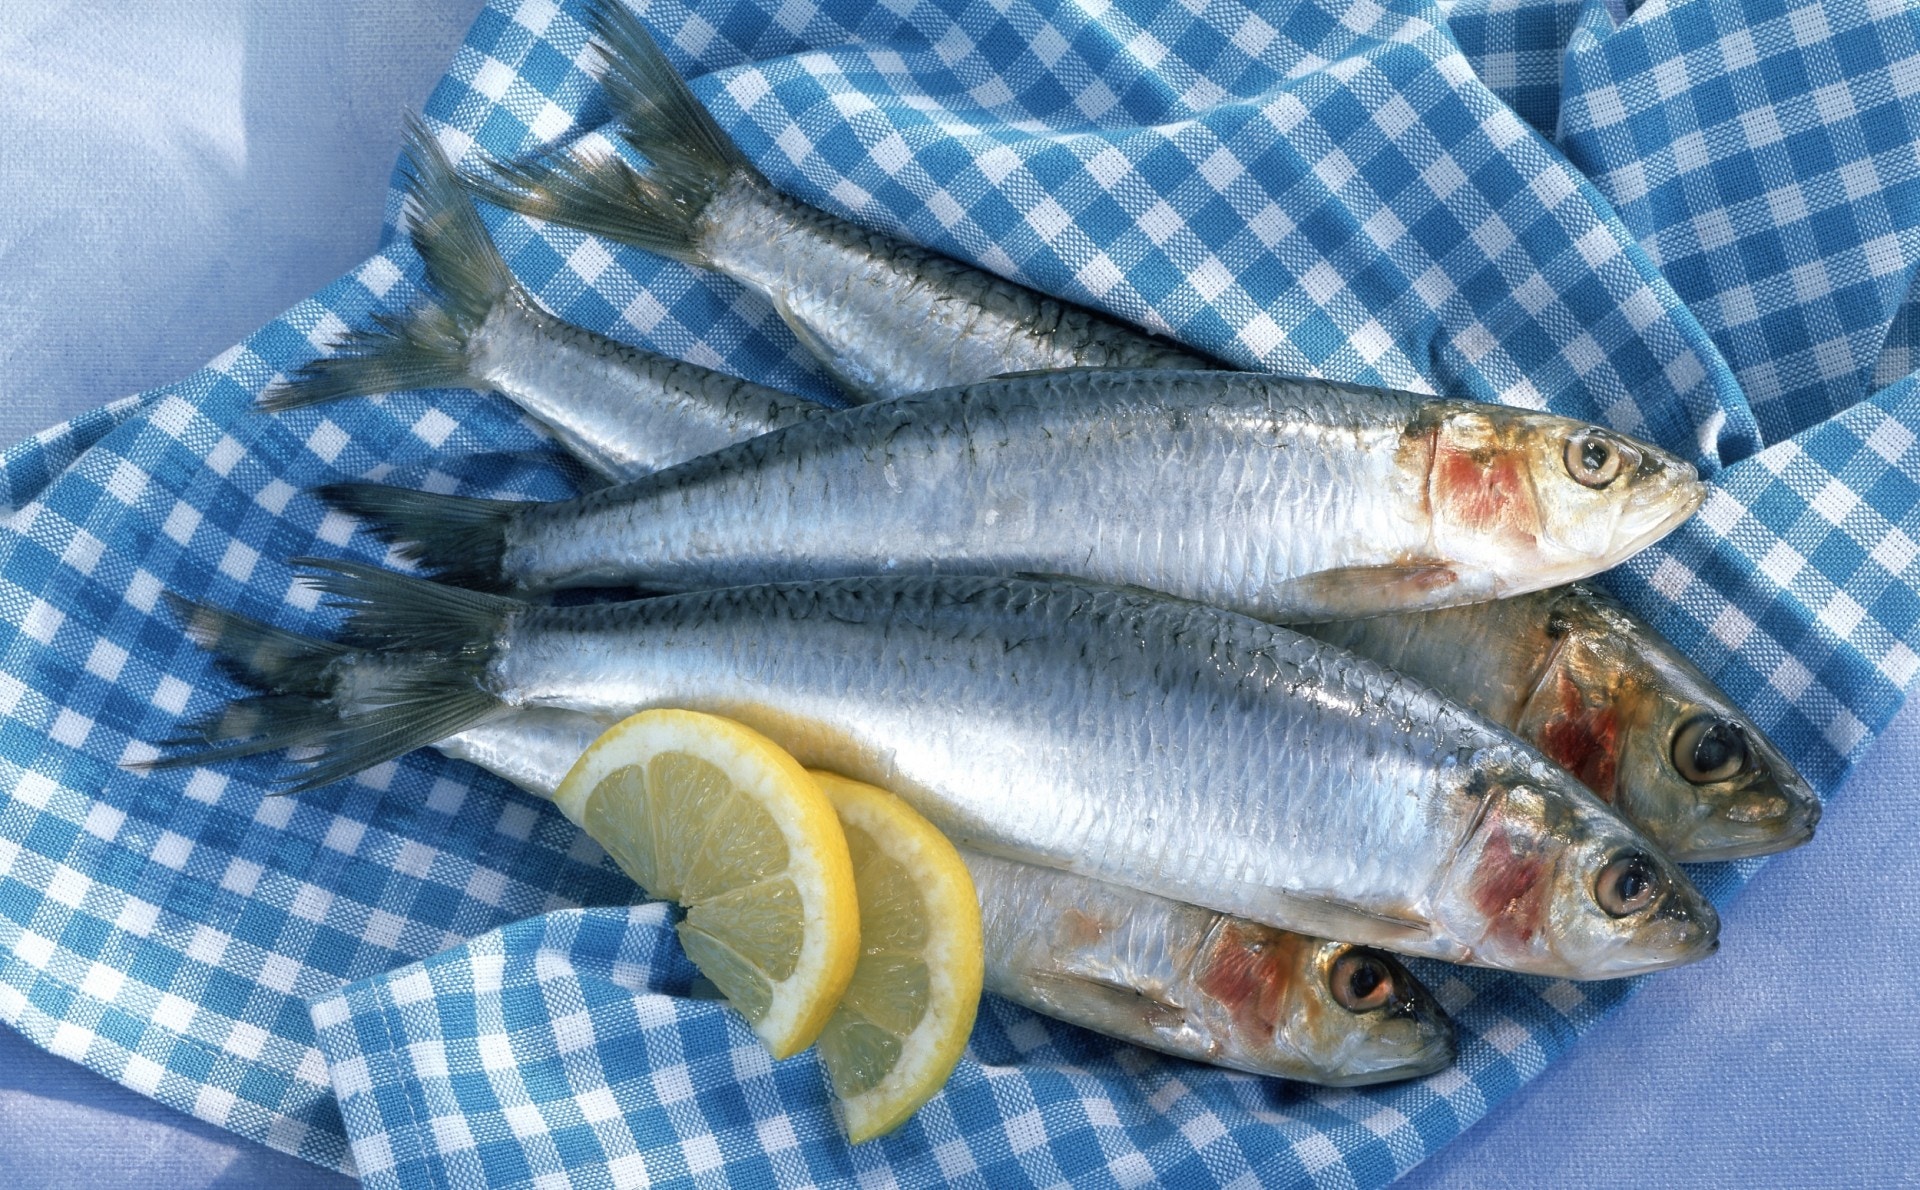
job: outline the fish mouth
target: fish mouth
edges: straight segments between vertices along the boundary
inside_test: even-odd
[[[1452,1065],[1456,1059],[1458,1051],[1457,1036],[1449,1029],[1434,1037],[1404,1063],[1405,1077],[1420,1077],[1435,1073]]]
[[[1409,1054],[1381,1055],[1376,1066],[1369,1069],[1352,1071],[1336,1080],[1328,1080],[1321,1085],[1340,1087],[1359,1087],[1423,1077],[1436,1073],[1452,1065],[1457,1056],[1458,1046],[1457,1036],[1449,1025],[1436,1024],[1434,1035]]]
[[[1642,930],[1639,938],[1607,964],[1604,972],[1587,978],[1611,979],[1656,972],[1697,962],[1714,954],[1719,948],[1720,923],[1717,911],[1707,899],[1689,886],[1689,895],[1676,897],[1658,911]]]
[[[1746,836],[1670,852],[1674,858],[1690,863],[1719,862],[1751,858],[1779,853],[1799,847],[1811,841],[1823,814],[1822,803],[1809,793],[1803,798],[1795,798],[1795,791],[1783,791],[1784,796],[1795,803],[1791,809],[1773,819],[1756,824],[1740,824],[1748,832]]]
[[[1717,933],[1703,943],[1674,954],[1621,965],[1597,977],[1603,979],[1623,978],[1644,975],[1683,966],[1706,959],[1718,951],[1720,943]]]
[[[1660,487],[1640,498],[1638,514],[1627,512],[1616,527],[1612,543],[1616,558],[1623,558],[1644,549],[1665,537],[1694,515],[1705,501],[1710,489],[1706,482],[1698,478],[1692,465],[1676,461],[1675,470]]]

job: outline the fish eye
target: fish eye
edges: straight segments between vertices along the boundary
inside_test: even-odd
[[[1651,905],[1664,887],[1664,877],[1647,855],[1631,851],[1615,859],[1600,873],[1596,885],[1596,899],[1602,909],[1612,917],[1621,918],[1636,914]]]
[[[1603,436],[1590,432],[1577,435],[1569,440],[1565,448],[1564,460],[1567,471],[1576,481],[1589,488],[1603,489],[1617,478],[1624,468],[1621,452]]]
[[[1331,990],[1335,999],[1342,1007],[1357,1013],[1370,1011],[1386,1005],[1394,996],[1395,986],[1392,970],[1382,958],[1361,950],[1349,950],[1333,964],[1330,979]]]
[[[1683,724],[1675,734],[1672,751],[1673,765],[1687,781],[1697,785],[1727,780],[1747,766],[1749,755],[1745,734],[1737,725],[1723,718],[1709,715],[1697,717]]]

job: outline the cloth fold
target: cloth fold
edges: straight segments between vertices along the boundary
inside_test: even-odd
[[[1835,789],[1920,671],[1920,400],[1910,368],[1913,136],[1896,145],[1885,129],[1917,126],[1911,9],[1836,1],[1776,10],[1723,0],[1644,5],[1627,18],[1601,4],[1123,3],[736,0],[692,9],[662,0],[642,13],[714,113],[777,185],[815,203],[1175,335],[1233,363],[1523,403],[1611,423],[1694,457],[1716,484],[1702,515],[1607,580],[1733,694],[1824,791]],[[839,1141],[814,1057],[771,1063],[722,1007],[694,999],[667,921],[560,815],[465,765],[420,752],[297,800],[266,796],[267,763],[141,775],[118,767],[235,692],[158,603],[165,589],[310,633],[334,622],[284,561],[306,553],[382,560],[380,546],[300,492],[354,476],[478,495],[568,496],[578,471],[500,398],[460,391],[413,392],[265,418],[250,407],[269,380],[416,294],[417,259],[392,236],[381,254],[183,382],[98,412],[0,456],[0,820],[0,1017],[46,1048],[237,1133],[389,1186],[931,1182],[1381,1185],[1446,1143],[1631,994],[1631,983],[1577,985],[1421,965],[1462,1030],[1461,1062],[1429,1080],[1361,1091],[1317,1090],[1166,1060],[988,1000],[956,1079],[899,1134],[851,1152]],[[771,309],[721,278],[498,213],[490,215],[509,265],[550,309],[587,326],[818,398],[832,392]],[[579,4],[500,0],[483,12],[426,111],[449,151],[509,157],[582,138],[603,118]],[[1724,899],[1758,864],[1699,868],[1702,887]]]

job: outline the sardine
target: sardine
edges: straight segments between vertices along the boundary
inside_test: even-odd
[[[962,849],[981,896],[987,952],[986,990],[1037,1011],[1135,1044],[1219,1066],[1337,1086],[1359,1086],[1431,1073],[1451,1063],[1455,1045],[1451,1023],[1412,973],[1385,952],[1277,929],[1100,881]]]
[[[1451,1023],[1426,989],[1396,960],[1381,951],[1296,935],[1131,889],[962,849],[982,902],[987,989],[1055,1018],[1168,1053],[1254,1073],[1336,1085],[1356,1085],[1430,1073],[1450,1062],[1455,1040]],[[343,644],[294,634],[248,618],[176,602],[202,644],[215,652],[232,676],[265,694],[236,700],[188,732],[186,762],[258,753],[264,737],[271,747],[322,744],[343,722],[367,714],[429,658],[357,651]],[[563,778],[589,745],[627,710],[596,714],[529,706],[431,743],[441,753],[481,766],[539,797],[553,800]]]
[[[1773,743],[1689,661],[1645,623],[1593,587],[1577,585],[1439,611],[1326,622],[1302,630],[1409,674],[1515,731],[1572,772],[1679,862],[1701,862],[1770,854],[1810,840],[1821,812],[1817,795]],[[694,457],[689,436],[658,443],[648,438],[673,412],[606,427],[623,457],[654,460],[662,467]],[[784,418],[789,424],[825,410],[805,402]],[[741,441],[761,433],[743,418],[733,424]]]
[[[1081,370],[1003,379],[844,410],[788,427],[616,488],[558,504],[476,500],[367,484],[330,485],[320,491],[444,579],[479,589],[537,591],[561,587],[630,585],[662,590],[877,573],[1054,574],[1158,590],[1269,619],[1298,622],[1489,599],[1581,577],[1612,565],[1668,532],[1695,509],[1705,493],[1690,463],[1612,432],[1550,414],[1251,373]]]
[[[599,715],[667,705],[727,715],[762,731],[805,763],[896,791],[961,846],[1075,872],[1286,929],[1453,961],[1573,978],[1608,978],[1703,958],[1717,943],[1717,916],[1677,867],[1564,771],[1503,730],[1409,680],[1299,634],[1215,608],[1135,591],[1023,580],[871,578],[733,588],[623,603],[545,608],[344,562],[314,563],[320,585],[351,606],[350,637],[368,649],[444,653],[444,659],[382,686],[377,709],[322,733],[319,754],[291,779],[294,789],[314,788],[524,706],[555,706]],[[190,629],[203,638],[219,614],[201,611]],[[277,747],[271,724],[249,747]]]
[[[602,82],[621,124],[621,135],[651,163],[643,173],[613,155],[549,157],[531,164],[496,166],[497,177],[469,179],[476,192],[500,205],[722,273],[766,296],[803,344],[856,400],[871,400],[965,383],[1012,371],[1086,366],[1197,368],[1209,361],[1179,346],[888,235],[866,229],[776,192],[699,103],[635,16],[614,0],[593,5],[590,18],[608,65]]]
[[[313,361],[261,394],[260,406],[275,412],[338,399],[415,388],[464,387],[500,392],[540,423],[582,463],[604,480],[618,483],[799,420],[823,408],[815,402],[617,341],[573,325],[544,310],[512,276],[436,141],[416,119],[407,129],[408,222],[412,241],[426,268],[427,294],[402,317],[380,316],[372,329],[352,331],[334,346],[334,354]]]
[[[1262,1075],[1347,1087],[1418,1076],[1447,1066],[1455,1050],[1452,1024],[1427,990],[1398,961],[1382,951],[1294,934],[1123,887],[962,849],[982,905],[987,990],[1048,1016],[1166,1053]],[[433,745],[447,755],[471,761],[549,800],[571,765],[615,717],[601,718],[564,710],[536,707],[475,728]]]
[[[1677,861],[1700,862],[1769,854],[1809,841],[1822,811],[1818,795],[1780,751],[1703,673],[1641,620],[1597,588],[1578,584],[1493,603],[1458,609],[1319,624],[1304,630],[1434,687],[1515,732],[1574,774]]]

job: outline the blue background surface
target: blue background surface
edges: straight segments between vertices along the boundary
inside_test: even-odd
[[[424,0],[398,12],[367,0],[258,6],[237,0],[44,4],[0,22],[0,193],[0,445],[83,409],[181,375],[364,257],[373,248],[402,108],[419,105],[448,60],[479,0]],[[1835,806],[1812,848],[1771,863],[1730,912],[1719,958],[1658,979],[1613,1022],[1407,1181],[1421,1187],[1672,1184],[1794,1186],[1903,1183],[1920,1179],[1914,1075],[1920,1072],[1920,1035],[1912,1024],[1920,972],[1920,847],[1920,712],[1910,710],[1893,726]],[[344,1186],[347,1180],[190,1120],[0,1031],[0,1185]]]

